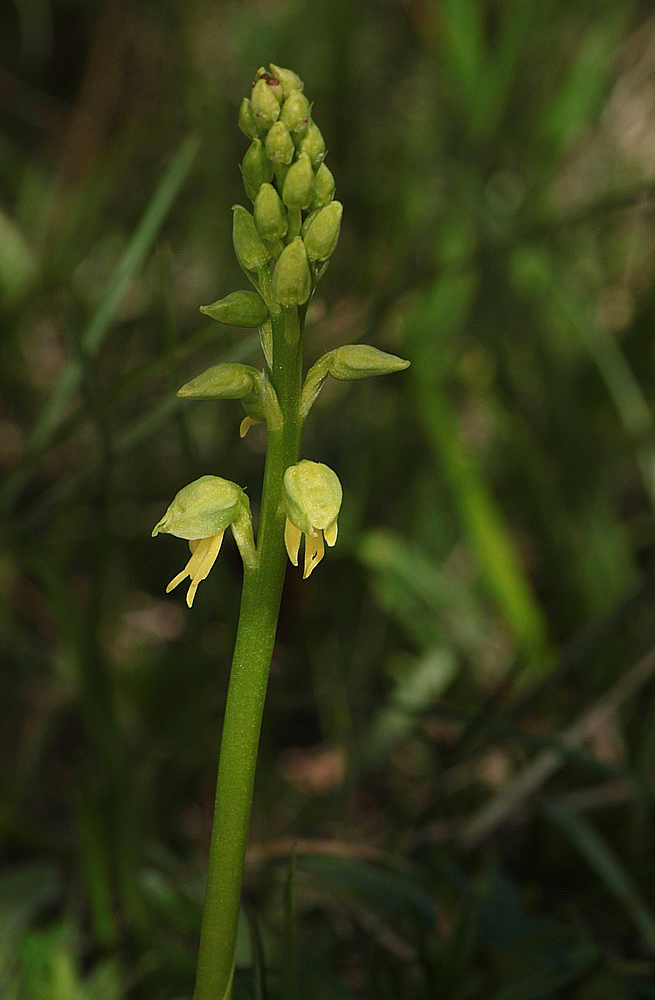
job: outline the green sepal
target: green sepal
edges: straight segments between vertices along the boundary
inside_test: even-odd
[[[265,139],[265,149],[266,155],[273,164],[287,165],[291,163],[295,153],[295,147],[291,136],[285,124],[280,121],[276,121],[271,127],[268,132]]]
[[[272,180],[273,176],[273,167],[265,152],[264,147],[260,139],[253,139],[242,160],[240,167],[245,190],[250,200],[254,202],[261,185]]]
[[[258,327],[264,323],[269,316],[269,310],[261,297],[257,292],[248,290],[240,290],[229,294],[223,298],[205,306],[200,306],[200,312],[221,323],[234,326],[251,328]]]
[[[251,102],[248,98],[244,98],[240,106],[238,123],[240,129],[245,136],[250,139],[256,138],[258,133],[257,124],[252,107]]]
[[[403,370],[409,367],[410,362],[371,346],[362,344],[344,345],[326,355],[328,373],[338,380],[352,380],[388,374]]]
[[[304,209],[308,207],[311,201],[314,177],[312,166],[309,156],[305,153],[301,153],[298,159],[290,166],[285,178],[282,193],[282,199],[286,206],[292,208]]]
[[[283,508],[290,521],[301,531],[310,534],[327,529],[337,521],[342,501],[342,487],[336,474],[326,465],[307,460],[303,460],[285,470],[283,482]]]
[[[233,244],[237,258],[242,268],[247,271],[253,272],[267,265],[271,258],[270,252],[262,241],[257,232],[253,217],[242,205],[234,205],[233,210]]]
[[[299,151],[307,153],[315,171],[322,162],[326,153],[326,146],[321,132],[314,122],[310,122],[306,131],[299,145]]]
[[[287,97],[282,106],[280,118],[288,128],[289,132],[299,137],[303,135],[307,130],[309,124],[311,113],[311,105],[305,96],[299,91],[294,91]]]
[[[163,517],[153,529],[152,536],[165,532],[184,539],[190,540],[210,537],[224,530],[249,508],[247,497],[239,486],[231,482],[215,476],[207,475],[193,482],[179,491]]]
[[[314,210],[318,209],[328,204],[333,200],[335,191],[335,179],[331,172],[324,162],[319,165],[315,175],[311,203],[310,207]]]
[[[285,208],[275,188],[271,184],[265,183],[260,188],[254,206],[254,217],[256,228],[262,237],[271,240],[277,240],[285,236],[288,228],[288,220]]]
[[[280,103],[273,87],[268,84],[270,77],[266,74],[258,78],[251,92],[252,109],[256,120],[261,126],[268,127],[280,117]]]
[[[283,250],[275,266],[272,282],[272,289],[275,300],[282,306],[291,307],[302,305],[308,300],[311,290],[311,276],[306,251],[302,238],[298,236]]]
[[[321,208],[312,216],[303,236],[308,258],[310,261],[327,260],[333,253],[339,237],[343,207],[339,201],[333,201]]]
[[[410,362],[367,345],[345,345],[322,356],[308,371],[302,389],[299,409],[301,420],[305,419],[318,396],[329,374],[340,380],[351,380],[387,374],[406,369]]]
[[[258,377],[258,371],[250,366],[238,363],[223,363],[211,367],[201,374],[188,382],[178,390],[177,395],[182,398],[197,399],[236,399],[244,397],[253,391]]]
[[[303,81],[294,71],[280,67],[270,62],[270,69],[273,76],[279,80],[282,87],[284,99],[292,93],[296,91],[302,91],[304,87]]]

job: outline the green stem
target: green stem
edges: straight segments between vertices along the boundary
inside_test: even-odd
[[[301,432],[299,409],[302,372],[301,318],[295,308],[273,316],[273,366],[271,377],[284,416],[281,429],[268,428],[268,441],[258,545],[258,563],[254,569],[245,569],[241,606],[223,726],[205,900],[202,921],[194,1000],[226,1000],[230,998],[243,875],[263,708],[275,637],[286,563],[283,533],[285,517],[281,508],[283,478],[286,468],[298,461]]]

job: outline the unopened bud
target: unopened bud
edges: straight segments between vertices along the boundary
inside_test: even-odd
[[[309,156],[304,153],[289,167],[283,186],[282,199],[287,207],[305,209],[310,205],[314,176]]]
[[[301,305],[308,300],[311,290],[311,278],[306,251],[303,241],[300,237],[296,237],[282,252],[275,266],[272,282],[273,295],[280,305],[289,307]]]
[[[223,363],[211,367],[201,374],[188,382],[178,390],[177,395],[182,398],[197,399],[238,399],[246,396],[253,391],[258,374],[257,370],[247,365],[236,363]]]
[[[271,127],[266,135],[265,144],[266,155],[274,163],[285,165],[290,164],[296,151],[290,134],[285,124],[280,121],[276,121]]]
[[[245,271],[255,271],[259,268],[265,266],[271,258],[270,253],[258,235],[252,215],[240,205],[234,205],[233,210],[233,244],[238,261]]]
[[[299,136],[305,133],[309,123],[311,112],[311,105],[305,96],[299,91],[294,91],[287,97],[282,106],[280,117],[291,133]]]
[[[326,356],[328,372],[336,379],[345,380],[351,380],[392,373],[403,370],[410,366],[410,362],[393,355],[389,354],[369,345],[358,344],[356,345],[345,345],[335,349]]]
[[[331,172],[324,162],[319,165],[315,175],[311,205],[312,209],[320,208],[329,203],[333,200],[335,191],[335,181]]]
[[[238,123],[240,129],[245,136],[251,139],[257,138],[257,124],[252,107],[251,102],[248,98],[244,98],[240,106]]]
[[[287,214],[283,204],[275,188],[271,184],[265,183],[260,188],[254,206],[254,217],[256,228],[261,236],[270,239],[281,239],[286,234],[288,226]]]
[[[270,62],[270,68],[272,73],[280,82],[282,89],[284,98],[288,97],[293,91],[302,91],[304,87],[303,81],[296,73],[288,69],[282,68]]]
[[[333,253],[338,240],[340,229],[343,207],[339,201],[332,201],[331,203],[318,210],[308,226],[304,238],[307,255],[310,260],[327,260]]]
[[[262,142],[255,137],[244,155],[241,164],[241,171],[246,192],[251,201],[254,201],[261,184],[272,180],[273,174],[272,165],[267,157]]]
[[[269,316],[269,311],[259,294],[255,291],[241,290],[232,293],[217,301],[206,306],[201,306],[200,311],[211,318],[227,325],[242,327],[257,327],[263,324]]]
[[[311,122],[308,127],[300,143],[299,150],[308,154],[314,169],[318,167],[324,159],[326,151],[325,143],[321,132],[315,123]]]
[[[257,80],[252,90],[251,97],[252,109],[256,119],[264,127],[269,126],[280,117],[280,102],[274,90],[279,88],[281,94],[281,87],[276,80],[271,86],[268,82],[274,79],[265,74]]]

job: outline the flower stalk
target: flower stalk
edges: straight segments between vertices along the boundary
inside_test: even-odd
[[[239,399],[246,414],[239,429],[242,437],[254,423],[266,422],[267,447],[259,527],[255,544],[248,499],[238,485],[208,474],[180,491],[152,533],[166,532],[187,540],[192,554],[184,569],[171,580],[169,591],[189,576],[188,607],[217,558],[225,532],[230,528],[244,563],[243,589],[222,734],[194,1000],[230,1000],[240,901],[262,716],[276,631],[287,557],[297,566],[302,537],[305,545],[304,578],[308,577],[324,555],[324,543],[335,545],[342,492],[338,477],[325,464],[300,459],[302,427],[327,377],[353,379],[400,370],[409,363],[360,344],[338,349],[313,364],[303,385],[303,332],[308,303],[338,239],[343,207],[334,200],[334,178],[324,163],[325,141],[314,121],[298,75],[273,64],[257,72],[250,97],[242,101],[238,124],[251,143],[240,164],[244,185],[255,214],[238,205],[233,207],[233,239],[236,256],[254,291],[234,292],[200,310],[214,320],[238,326],[258,326],[265,365],[261,372],[247,365],[217,365],[188,382],[178,394],[196,400]]]

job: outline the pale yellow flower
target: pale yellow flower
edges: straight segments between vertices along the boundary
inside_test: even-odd
[[[199,584],[207,577],[219,553],[226,528],[231,527],[244,561],[251,566],[255,557],[248,501],[240,486],[215,476],[204,476],[190,484],[179,492],[163,517],[153,529],[153,537],[160,532],[166,532],[187,540],[191,551],[191,555],[184,569],[171,580],[166,589],[167,594],[188,577],[191,581],[187,594],[187,605],[191,607]]]
[[[308,577],[324,556],[326,542],[330,546],[335,546],[338,530],[337,523],[342,497],[341,485],[335,473],[324,464],[304,460],[286,470],[284,480],[283,504],[286,515],[284,538],[287,552],[292,565],[298,565],[299,549],[304,534],[305,542],[303,580]]]

